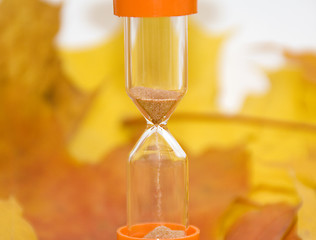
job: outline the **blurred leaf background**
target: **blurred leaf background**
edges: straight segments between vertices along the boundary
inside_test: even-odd
[[[86,46],[73,46],[69,43],[61,44],[56,36],[64,31],[61,15],[71,1],[55,5],[36,0],[1,0],[0,6],[0,238],[4,240],[29,240],[115,239],[116,228],[125,224],[125,166],[128,154],[144,127],[144,121],[124,91],[123,30],[119,19],[110,26],[106,36]],[[283,61],[272,68],[264,66],[251,66],[266,77],[268,87],[260,92],[249,92],[234,113],[228,113],[222,100],[223,96],[221,68],[226,45],[239,29],[230,29],[220,33],[210,30],[202,23],[200,18],[191,18],[189,22],[189,90],[170,121],[169,128],[190,156],[190,222],[201,228],[201,240],[224,239],[255,239],[316,240],[316,234],[316,174],[316,53],[312,51],[295,51],[289,47],[264,42],[255,48],[260,52],[280,51]],[[111,14],[112,5],[97,1],[100,16]],[[216,16],[214,1],[201,1],[201,6],[208,6],[208,12]],[[91,15],[96,19],[98,12]]]

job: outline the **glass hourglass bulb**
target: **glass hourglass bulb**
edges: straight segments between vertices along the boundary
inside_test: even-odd
[[[167,129],[167,121],[181,99],[187,90],[187,16],[177,16],[173,17],[125,17],[125,41],[126,87],[127,92],[147,121],[147,128],[130,154],[128,165],[128,227],[144,223],[153,223],[164,224],[168,223],[179,224],[184,227],[188,227],[188,177],[187,156],[180,146]]]

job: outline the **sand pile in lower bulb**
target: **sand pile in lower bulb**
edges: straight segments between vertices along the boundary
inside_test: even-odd
[[[173,239],[182,238],[186,236],[185,231],[179,230],[171,230],[170,228],[163,226],[159,226],[147,234],[144,238],[147,239]]]
[[[146,117],[148,117],[151,122],[155,124],[158,124],[164,120],[174,109],[177,103],[183,95],[180,91],[172,91],[168,90],[158,89],[143,87],[134,87],[129,90],[129,94],[134,100],[141,110]]]

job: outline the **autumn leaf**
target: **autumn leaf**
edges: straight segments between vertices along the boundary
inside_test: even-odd
[[[201,231],[201,239],[216,239],[217,230],[220,224],[222,217],[232,203],[237,199],[243,196],[245,196],[248,190],[249,166],[249,156],[247,151],[241,146],[237,146],[232,148],[221,148],[223,149],[210,148],[203,154],[199,156],[190,156],[190,221],[193,224],[199,227]]]
[[[293,225],[284,238],[284,240],[302,240],[297,234],[297,228],[296,223],[294,224]]]
[[[95,163],[101,161],[112,149],[129,141],[129,135],[122,122],[124,118],[134,114],[138,114],[136,109],[133,105],[131,101],[124,92],[119,91],[119,90],[111,80],[109,83],[102,86],[99,92],[91,105],[87,115],[83,118],[80,126],[73,135],[68,144],[68,149],[71,155],[80,162],[85,163]],[[118,77],[112,80],[119,80]]]
[[[58,52],[62,62],[64,71],[68,75],[73,86],[84,92],[90,93],[93,92],[102,85],[107,85],[104,83],[112,82],[120,87],[124,86],[124,80],[123,75],[117,75],[124,72],[124,40],[122,28],[119,28],[111,35],[101,43],[89,47],[74,49],[70,49],[60,46],[58,48]],[[112,79],[114,74],[119,79]],[[119,91],[124,92],[124,87]]]
[[[122,119],[135,116],[139,114],[136,108],[125,92],[123,46],[124,48],[122,28],[117,31],[111,37],[99,45],[84,49],[71,49],[59,48],[59,54],[63,62],[63,67],[70,79],[74,87],[87,94],[94,94],[94,97],[89,106],[85,114],[81,119],[80,123],[73,134],[68,140],[68,149],[71,155],[81,162],[95,163],[102,160],[111,150],[118,146],[127,142],[129,138],[128,132],[126,132],[122,123]]]
[[[226,235],[225,240],[236,240],[240,239],[247,240],[251,240],[255,239],[260,240],[264,240],[268,239],[275,240],[281,240],[287,233],[291,227],[295,220],[296,208],[290,207],[286,205],[282,204],[278,204],[274,205],[267,205],[261,208],[254,209],[249,211],[242,216],[229,230]]]
[[[60,7],[48,5],[42,1],[36,0],[28,0],[22,2],[18,0],[3,0],[0,6],[0,29],[1,33],[0,44],[0,50],[1,54],[0,63],[1,68],[0,77],[1,84],[0,91],[2,98],[0,105],[4,105],[8,98],[16,103],[13,109],[20,108],[29,108],[40,103],[49,109],[53,113],[63,129],[65,139],[70,136],[87,107],[92,96],[80,92],[75,90],[64,73],[53,41],[59,27],[59,17]]]
[[[179,104],[176,110],[177,113],[183,112],[208,113],[212,112],[218,108],[216,102],[218,94],[218,82],[219,80],[217,67],[218,65],[218,59],[220,55],[220,51],[224,42],[227,37],[225,34],[217,35],[206,31],[193,20],[189,20],[188,33],[188,74],[189,90]]]
[[[248,199],[260,205],[277,203],[281,202],[289,205],[296,206],[300,203],[300,199],[296,190],[295,183],[293,179],[292,172],[295,170],[280,167],[272,164],[270,165],[261,163],[260,161],[256,161],[254,158],[251,164],[249,184],[250,182],[251,190],[249,193]]]
[[[284,54],[285,57],[292,63],[299,66],[303,71],[306,79],[307,79],[316,83],[316,58],[315,54],[311,52],[296,53],[289,51],[285,51]]]
[[[236,121],[226,121],[230,119],[222,115],[194,114],[180,114],[175,113],[175,116],[171,118],[168,124],[171,132],[184,147],[194,154],[198,155],[208,150],[209,146],[221,148],[232,148],[238,145],[242,145],[246,143],[255,135],[255,130],[258,128],[248,125],[240,124]]]
[[[298,216],[297,227],[298,234],[302,239],[307,240],[311,240],[316,238],[316,225],[315,221],[316,207],[316,192],[315,188],[311,188],[297,181],[296,185],[300,196],[301,197],[302,203],[300,208],[298,212]]]
[[[37,237],[32,227],[29,223],[22,215],[22,210],[20,206],[13,197],[12,197],[7,200],[0,200],[0,210],[1,214],[0,221],[0,235],[2,240],[37,240]]]

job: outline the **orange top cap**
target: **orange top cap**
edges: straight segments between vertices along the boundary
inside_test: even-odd
[[[197,13],[197,0],[113,0],[114,6],[114,14],[121,17],[158,17],[177,16],[188,15],[192,14]]]

